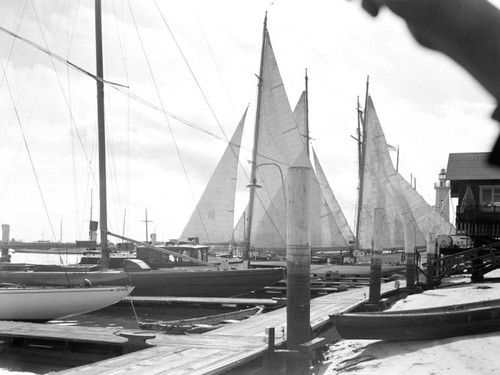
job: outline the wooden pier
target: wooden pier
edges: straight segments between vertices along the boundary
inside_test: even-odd
[[[58,372],[60,374],[82,375],[107,374],[176,374],[180,375],[205,374],[221,374],[266,356],[269,352],[267,328],[275,328],[275,345],[278,346],[286,341],[286,307],[273,311],[199,335],[176,336],[140,330],[135,331],[106,328],[98,328],[5,322],[0,322],[0,339],[5,341],[17,339],[30,340],[34,339],[46,342],[65,342],[66,347],[77,344],[111,345],[115,347],[121,347],[121,351],[114,351],[115,356]],[[329,322],[329,315],[352,310],[368,299],[368,287],[363,287],[338,293],[334,293],[312,299],[310,303],[310,322],[313,329],[321,327]],[[397,282],[383,283],[381,289],[382,295],[395,291]],[[400,281],[401,287],[405,285],[404,281]]]
[[[118,303],[123,304],[128,304],[132,303],[135,305],[178,305],[224,305],[247,306],[257,305],[268,306],[273,306],[277,304],[277,300],[269,298],[245,298],[201,297],[173,297],[153,296],[155,297],[147,296],[129,296]]]

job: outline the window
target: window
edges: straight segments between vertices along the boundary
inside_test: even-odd
[[[479,186],[480,190],[480,205],[483,210],[495,210],[495,207],[500,207],[500,186]]]

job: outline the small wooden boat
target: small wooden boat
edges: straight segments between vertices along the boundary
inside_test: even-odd
[[[203,333],[220,327],[224,325],[243,320],[262,312],[264,308],[260,306],[250,308],[231,312],[196,318],[167,321],[138,322],[141,329],[147,330],[160,331],[169,334],[178,334]]]
[[[398,341],[435,339],[500,331],[500,299],[430,308],[394,311],[357,313],[344,313],[331,316],[338,332],[343,339],[362,339]]]
[[[135,287],[129,286],[124,286],[104,287],[100,286],[94,287],[29,287],[13,284],[0,284],[0,320],[4,320],[38,322],[42,322],[74,316],[98,310],[109,306],[121,300],[129,295]]]

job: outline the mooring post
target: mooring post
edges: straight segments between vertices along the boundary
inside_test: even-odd
[[[3,262],[8,262],[11,260],[10,259],[8,251],[8,246],[10,231],[10,225],[6,224],[2,224],[2,240],[1,253],[0,260]]]
[[[379,303],[381,294],[382,264],[382,241],[384,233],[383,232],[383,225],[385,218],[385,208],[374,208],[374,231],[373,235],[371,259],[370,274],[369,301],[370,305],[376,305]]]
[[[415,289],[415,255],[416,233],[413,221],[410,213],[408,212],[403,214],[404,225],[405,231],[405,241],[406,263],[406,281],[408,290]]]
[[[310,238],[311,234],[310,225],[310,188],[312,176],[312,168],[305,166],[293,166],[288,169],[287,220],[286,254],[287,276],[287,350],[298,350],[300,345],[310,340],[311,335],[310,320]],[[287,374],[309,374],[310,359],[301,357],[297,355],[287,359]]]
[[[437,244],[435,238],[435,234],[430,231],[427,235],[427,245],[426,249],[427,263],[426,271],[427,275],[427,279],[426,281],[427,285],[434,285],[435,281],[435,272],[434,261],[437,256]]]

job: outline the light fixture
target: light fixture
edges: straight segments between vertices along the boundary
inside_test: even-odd
[[[256,178],[253,178],[252,183],[251,183],[245,187],[249,188],[254,189],[262,188],[262,186],[258,184],[257,183]]]

